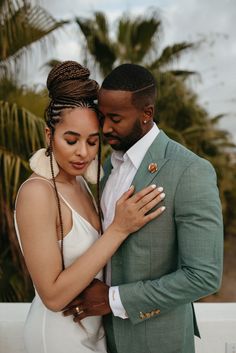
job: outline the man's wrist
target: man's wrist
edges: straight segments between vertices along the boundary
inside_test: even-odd
[[[118,286],[114,286],[109,288],[109,304],[113,315],[119,317],[123,319],[127,319],[128,317],[128,316],[122,303],[120,297],[119,291],[119,287]]]

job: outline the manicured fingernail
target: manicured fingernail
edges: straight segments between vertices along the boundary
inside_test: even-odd
[[[162,193],[158,196],[162,199],[164,199],[165,195],[165,193]]]
[[[157,187],[155,186],[157,185],[153,184],[150,186],[154,189]]]
[[[133,189],[134,187],[134,185],[131,185],[129,188],[129,190]]]
[[[166,208],[167,207],[163,206],[160,208],[162,212],[163,211],[166,209]]]
[[[156,189],[160,192],[164,191],[163,190],[163,187],[159,187]]]

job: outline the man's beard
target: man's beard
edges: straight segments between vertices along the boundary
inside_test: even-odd
[[[140,121],[138,119],[134,124],[131,133],[126,136],[121,137],[108,134],[104,134],[105,140],[113,137],[118,140],[117,144],[113,144],[111,145],[112,149],[119,151],[123,151],[125,152],[135,144],[143,135],[143,133]]]

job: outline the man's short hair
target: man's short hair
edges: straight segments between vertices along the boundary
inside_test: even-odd
[[[156,92],[156,81],[151,72],[142,66],[135,64],[126,63],[121,65],[117,67],[108,74],[102,83],[101,88],[108,90],[112,90],[127,91],[132,92],[132,101],[134,105],[138,108],[143,109],[147,105],[151,104],[155,104]]]

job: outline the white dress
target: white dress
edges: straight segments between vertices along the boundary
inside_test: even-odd
[[[32,303],[25,323],[24,334],[24,339],[27,353],[87,353],[91,352],[102,353],[106,353],[106,345],[102,320],[100,316],[88,317],[82,320],[83,328],[78,324],[73,322],[73,316],[64,317],[61,312],[54,312],[46,308],[36,291],[35,296]],[[72,215],[72,227],[68,234],[64,237],[63,243],[63,248],[65,267],[69,266],[93,244],[97,240],[99,235],[96,229],[76,211],[71,207],[61,194],[58,194],[71,211]],[[14,212],[14,221],[18,240],[21,246],[19,234],[16,219],[16,212]],[[97,274],[96,278],[102,279],[102,270]],[[53,186],[51,182],[42,178],[36,178],[47,181]]]

